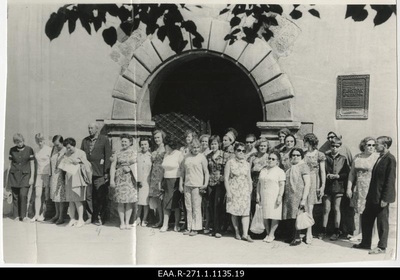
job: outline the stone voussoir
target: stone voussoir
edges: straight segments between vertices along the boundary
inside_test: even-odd
[[[270,103],[274,102],[278,100],[286,99],[294,97],[294,91],[291,83],[289,79],[286,74],[281,75],[275,79],[267,83],[260,88],[264,101],[264,103]]]
[[[137,100],[137,93],[142,89],[135,84],[122,76],[119,76],[116,84],[113,90],[112,95],[114,97],[128,102],[135,103]]]
[[[231,28],[229,22],[225,21],[217,20],[213,20],[211,25],[210,38],[208,49],[214,51],[221,53],[223,53],[225,49],[228,42],[224,40],[224,38],[231,30]]]
[[[272,50],[268,43],[258,38],[257,37],[255,41],[253,44],[249,44],[239,58],[238,62],[244,66],[249,72],[253,70],[255,66],[263,60],[267,55],[267,54],[271,52]]]
[[[134,82],[136,85],[143,86],[146,80],[150,74],[146,68],[134,57],[133,57],[130,62],[128,68],[124,71],[123,76]]]
[[[211,25],[213,20],[214,19],[210,18],[199,17],[197,18],[190,19],[196,24],[197,30],[197,32],[203,37],[204,41],[203,43],[202,41],[202,47],[200,48],[196,48],[193,44],[193,40],[192,43],[192,48],[193,50],[200,49],[207,49],[209,44],[209,40]],[[194,37],[192,35],[191,37],[192,41]]]
[[[147,39],[141,46],[134,51],[133,55],[150,71],[154,71],[162,62],[160,58],[154,48],[149,39]]]
[[[235,42],[231,45],[230,45],[228,40],[227,43],[224,53],[225,55],[229,56],[235,60],[237,60],[243,52],[244,50],[248,45],[248,43],[243,40],[238,40]]]
[[[282,72],[279,64],[272,54],[272,52],[261,61],[254,69],[253,69],[251,73],[254,78],[259,86],[263,85],[265,83]]]
[[[122,120],[120,119],[127,120],[135,120],[136,118],[136,105],[137,104],[118,99],[114,99],[114,102],[112,112],[112,119],[117,120]]]
[[[265,105],[266,115],[266,119],[269,121],[293,121],[293,106],[291,98],[290,99],[278,101],[268,104]]]

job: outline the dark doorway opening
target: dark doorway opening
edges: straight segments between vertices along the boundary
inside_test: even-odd
[[[152,116],[157,117],[157,115],[175,112],[190,116],[194,116],[198,119],[206,123],[209,129],[208,133],[215,134],[222,136],[228,127],[233,127],[239,132],[238,140],[242,142],[247,134],[252,133],[259,137],[260,133],[256,126],[256,122],[263,121],[263,109],[262,102],[254,85],[248,76],[239,67],[229,60],[214,56],[203,56],[178,63],[173,67],[169,67],[163,70],[168,72],[164,74],[153,103],[152,110]]]

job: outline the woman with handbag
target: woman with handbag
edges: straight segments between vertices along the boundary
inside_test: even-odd
[[[286,176],[285,178],[285,172],[279,167],[280,161],[280,153],[276,150],[268,154],[268,161],[266,166],[261,170],[258,178],[257,191],[257,203],[261,204],[265,228],[267,235],[263,241],[270,243],[275,239],[275,232],[279,224],[279,221],[282,220],[282,198],[284,193]]]
[[[286,241],[290,242],[290,246],[296,246],[301,244],[300,234],[300,230],[296,229],[296,219],[298,214],[304,209],[308,212],[307,201],[310,188],[310,170],[307,164],[303,161],[304,157],[304,152],[299,148],[293,148],[290,153],[289,156],[291,163],[291,167],[286,172],[285,192],[282,209],[282,219],[286,220],[290,220],[291,226],[291,238]]]
[[[136,173],[137,155],[135,150],[131,146],[131,137],[125,133],[120,136],[121,144],[121,150],[116,153],[110,167],[110,190],[112,201],[118,203],[118,212],[120,220],[120,229],[131,229],[129,223],[133,210],[134,205],[138,200],[137,186],[135,183],[136,179],[134,174]]]

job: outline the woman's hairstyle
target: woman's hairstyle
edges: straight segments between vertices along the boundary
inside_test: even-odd
[[[74,147],[76,146],[76,140],[73,138],[69,137],[67,138],[63,141],[63,145],[65,148],[68,144]]]
[[[128,134],[125,133],[120,135],[120,139],[125,139],[123,138],[130,140],[128,141],[132,142],[132,136]]]
[[[242,142],[236,142],[234,146],[234,150],[236,151],[239,147],[241,147],[245,148],[245,144]]]
[[[296,138],[293,134],[289,134],[285,136],[284,141],[286,144],[286,139],[290,137],[292,137],[294,140],[294,146],[298,145],[297,144],[297,139]]]
[[[37,142],[45,140],[45,138],[43,134],[41,133],[37,133],[35,136],[35,141]]]
[[[268,153],[269,155],[274,154],[277,158],[279,164],[281,161],[281,155],[279,151],[278,150],[274,150]]]
[[[307,133],[304,137],[303,141],[309,143],[313,149],[316,149],[318,145],[319,141],[316,135],[312,133]]]
[[[230,139],[232,143],[235,142],[236,139],[238,135],[238,131],[237,133],[236,129],[232,128],[228,128],[225,133],[224,136],[226,136]]]
[[[286,135],[291,134],[290,130],[287,128],[283,128],[279,130],[277,135],[280,136],[282,134],[286,136]]]
[[[213,135],[211,136],[210,136],[209,140],[209,144],[211,147],[211,143],[215,141],[218,143],[220,149],[221,143],[221,139],[219,135]]]
[[[166,133],[162,130],[160,129],[156,129],[158,130],[154,130],[153,133],[153,138],[154,136],[155,135],[159,133],[161,134],[163,142],[164,142],[165,136],[166,138]]]
[[[200,147],[201,145],[201,144],[198,138],[194,138],[190,145],[189,144],[189,149],[191,153],[193,148],[195,146],[196,146]]]
[[[259,150],[259,146],[260,148],[261,143],[267,143],[267,151],[269,151],[270,147],[271,149],[269,141],[265,138],[263,138],[265,137],[261,138],[255,142],[255,146],[254,146],[257,150],[258,152]]]
[[[392,144],[392,138],[388,136],[381,136],[377,138],[377,140],[381,140],[382,143],[388,147],[386,148],[390,148]]]
[[[189,136],[187,135],[192,135],[192,137],[193,139],[198,138],[198,134],[194,131],[190,129],[187,129],[185,132],[185,137]]]
[[[289,156],[290,157],[292,157],[293,152],[294,152],[296,151],[300,153],[301,157],[302,160],[304,157],[304,153],[302,149],[300,148],[296,148],[298,147],[294,148],[290,151]]]
[[[179,146],[177,139],[174,138],[169,134],[168,133],[165,137],[164,141],[164,145],[168,145],[171,149],[175,150],[178,149],[178,144]]]
[[[199,139],[201,141],[205,138],[206,138],[210,139],[210,135],[208,134],[204,134],[200,136]]]
[[[24,138],[22,134],[18,133],[15,133],[13,136],[13,141],[14,143],[22,141],[20,142],[24,142]]]
[[[375,142],[376,144],[376,139],[372,137],[368,136],[361,140],[360,145],[359,143],[359,148],[362,153],[363,151],[364,153],[367,142],[371,141],[371,140]]]
[[[146,141],[147,141],[149,145],[151,144],[151,140],[147,137],[141,137],[139,141],[139,147],[141,144],[141,142]]]
[[[63,137],[60,135],[55,135],[54,137],[53,135],[52,142],[52,143],[56,142],[58,140],[60,144],[61,142],[61,145],[64,141]]]

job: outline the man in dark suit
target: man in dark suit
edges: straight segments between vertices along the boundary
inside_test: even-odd
[[[108,179],[110,167],[111,147],[108,137],[99,134],[99,128],[97,123],[92,123],[88,125],[89,136],[83,139],[81,146],[81,148],[86,154],[88,161],[91,163],[93,172],[92,183],[87,189],[86,210],[89,219],[86,222],[91,222],[99,226],[105,222],[106,211],[108,190]]]
[[[377,225],[379,238],[379,242],[377,247],[369,251],[369,254],[378,254],[386,252],[389,230],[389,203],[393,203],[395,200],[396,192],[395,188],[396,176],[396,161],[394,157],[389,151],[389,149],[392,143],[392,139],[387,136],[382,136],[377,138],[376,146],[376,150],[380,155],[372,170],[372,175],[369,190],[366,199],[366,206],[362,216],[362,242],[353,246],[353,248],[366,249],[371,249],[373,226],[376,218],[377,220]]]

